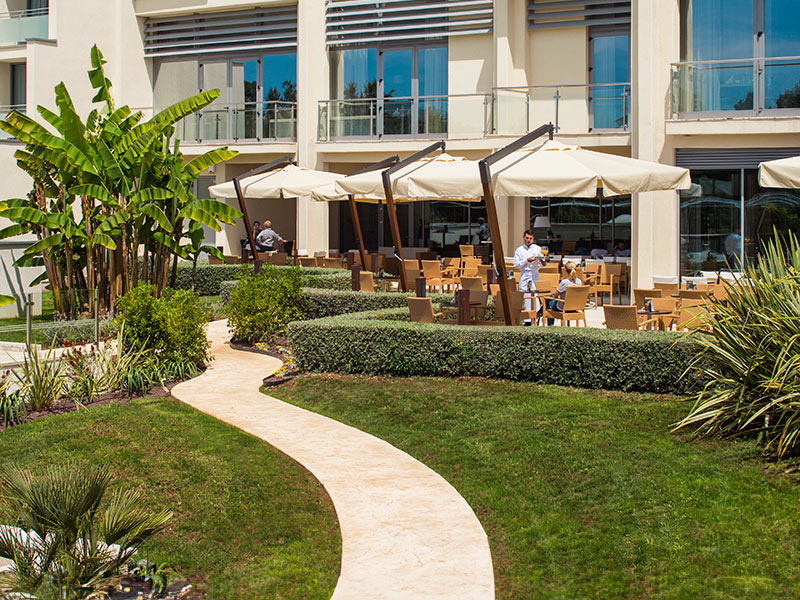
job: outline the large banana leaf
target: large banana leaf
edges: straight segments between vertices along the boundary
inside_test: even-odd
[[[115,230],[128,221],[129,217],[126,211],[120,210],[112,214],[105,218],[96,229],[97,232],[106,233]]]
[[[61,117],[55,113],[45,107],[41,106],[37,106],[37,110],[42,117],[49,123],[59,132],[63,134],[63,123]]]
[[[227,224],[235,224],[236,220],[242,218],[242,213],[238,210],[221,201],[214,199],[196,199],[184,207],[184,210],[200,210]],[[189,216],[182,214],[180,216]]]
[[[78,196],[86,196],[112,205],[117,204],[117,200],[115,196],[104,187],[96,184],[84,184],[80,185],[76,185],[69,189],[69,193]]]
[[[101,52],[94,44],[90,51],[90,55],[92,68],[88,73],[90,82],[92,86],[97,92],[91,102],[106,102],[110,110],[113,109],[112,100],[110,92],[112,85],[111,81],[105,77],[103,66],[106,63]]]
[[[127,194],[128,188],[127,181],[124,175],[124,171],[109,147],[104,140],[99,139],[97,143],[97,152],[101,159],[105,173],[110,179],[119,183],[121,188],[125,188],[120,190],[123,194]]]
[[[185,165],[184,169],[186,174],[193,180],[197,178],[201,173],[210,167],[228,160],[238,155],[238,152],[229,150],[226,148],[219,148],[207,152],[202,155],[195,158]]]
[[[35,133],[30,137],[42,148],[55,153],[60,153],[64,155],[69,163],[82,170],[91,173],[95,172],[94,166],[87,156],[76,146],[66,139],[55,136],[51,134]]]
[[[156,221],[162,229],[168,232],[173,232],[173,227],[163,210],[155,204],[144,204],[140,209],[142,213]]]
[[[79,149],[84,156],[88,156],[92,153],[87,143],[85,126],[78,115],[72,100],[63,81],[55,87],[56,101],[62,122],[64,139],[74,146]]]
[[[27,255],[38,255],[43,251],[63,243],[64,235],[59,232],[46,237],[27,248],[23,253]]]
[[[0,295],[0,306],[4,306],[13,304],[17,301],[14,297],[6,295]]]
[[[111,250],[115,250],[117,247],[116,242],[108,235],[97,230],[92,236],[92,240],[93,244],[101,245]]]
[[[15,224],[0,230],[0,239],[5,239],[16,236],[24,234],[30,232],[29,226],[25,224]]]
[[[173,197],[172,191],[167,189],[154,187],[149,187],[138,191],[131,196],[131,202],[139,203],[160,201],[167,200]]]
[[[0,216],[16,222],[22,221],[39,225],[45,223],[48,215],[42,211],[36,208],[28,206],[11,206],[0,212]]]

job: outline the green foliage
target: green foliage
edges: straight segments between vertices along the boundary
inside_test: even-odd
[[[151,584],[152,589],[158,596],[165,592],[171,578],[174,574],[173,568],[166,564],[153,563],[145,559],[138,561],[134,567],[129,572],[133,575],[142,577],[145,582]]]
[[[0,427],[9,427],[23,422],[27,414],[26,406],[24,401],[18,390],[10,390],[10,379],[11,375],[10,371],[4,371],[0,377]]]
[[[0,475],[7,510],[14,516],[17,529],[0,529],[0,556],[13,561],[15,567],[0,582],[15,592],[42,599],[75,600],[89,598],[111,578],[117,576],[142,544],[169,524],[172,514],[165,511],[151,515],[144,509],[141,492],[117,490],[101,506],[112,482],[109,468],[97,466],[81,468],[59,465],[49,467],[42,476],[34,476],[30,472],[11,466],[5,467]]]
[[[304,318],[306,302],[301,291],[301,269],[296,267],[286,268],[277,268],[266,264],[258,275],[244,271],[232,292],[230,302],[227,307],[229,316],[228,323],[233,332],[234,339],[247,343],[268,342],[285,331],[287,323]]]
[[[125,351],[136,350],[149,350],[163,364],[191,364],[200,369],[208,356],[209,343],[205,335],[204,326],[208,320],[208,314],[199,297],[193,292],[186,290],[167,290],[163,297],[155,298],[153,285],[141,284],[119,300],[117,304],[117,321],[122,329],[122,346]]]
[[[757,262],[746,267],[744,273],[747,280],[736,286],[727,285],[728,301],[713,300],[707,316],[707,333],[699,332],[691,335],[691,340],[697,347],[701,360],[696,369],[710,382],[698,393],[690,414],[677,424],[677,428],[697,425],[698,435],[757,435],[765,445],[765,449],[779,456],[797,452],[800,430],[800,243],[792,233],[784,243],[777,236],[769,242]]]
[[[36,412],[51,408],[64,392],[68,381],[64,368],[64,364],[56,358],[55,350],[53,346],[42,356],[35,346],[26,346],[23,361],[12,373],[17,382],[20,394],[29,410]]]
[[[379,292],[357,292],[350,290],[333,290],[304,288],[303,292],[308,301],[306,319],[316,319],[344,314],[393,308],[402,308],[407,307],[407,297],[415,295],[413,293]],[[453,294],[434,294],[428,295],[434,303],[449,302],[453,300]]]
[[[300,368],[307,371],[415,376],[478,376],[591,388],[683,393],[696,389],[702,381],[695,377],[681,377],[697,352],[688,344],[679,342],[680,334],[557,327],[511,327],[431,325],[408,322],[407,308],[344,315],[316,320],[290,323],[288,335]]]

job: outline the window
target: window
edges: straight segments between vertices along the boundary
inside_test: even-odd
[[[10,105],[16,107],[21,107],[23,111],[26,104],[26,63],[12,63],[10,66]]]
[[[447,46],[402,47],[380,46],[331,50],[330,55],[331,77],[330,88],[332,100],[330,104],[331,136],[336,137],[360,136],[365,137],[400,136],[442,136],[447,130]]]
[[[620,129],[628,127],[630,106],[630,28],[592,28],[590,40],[591,54],[590,78],[592,85],[590,93],[591,101],[592,129]]]
[[[184,128],[178,134],[184,139],[225,140],[232,139],[293,139],[296,135],[295,105],[297,96],[296,83],[296,53],[266,53],[259,56],[225,57],[214,57],[198,60],[193,58],[156,61],[154,67],[154,104],[160,109],[200,91],[220,89],[220,96],[193,119],[184,119],[179,126]]]
[[[682,100],[679,112],[740,111],[757,111],[793,108],[800,108],[800,37],[796,35],[797,24],[800,20],[800,4],[794,0],[681,0],[681,57],[684,62],[694,63],[680,72]]]

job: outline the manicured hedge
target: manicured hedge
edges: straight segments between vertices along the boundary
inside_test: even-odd
[[[308,301],[306,313],[308,319],[315,319],[343,314],[394,308],[407,308],[406,296],[414,295],[413,293],[381,292],[374,293],[309,288],[304,288],[303,293]],[[435,303],[452,301],[454,295],[440,294],[428,294]]]
[[[406,308],[343,315],[288,324],[288,333],[297,364],[306,371],[417,376],[478,376],[580,387],[668,393],[688,393],[703,383],[694,376],[681,377],[695,355],[693,348],[681,341],[681,334],[654,332],[616,331],[570,327],[528,327],[427,325],[396,320],[408,318]]]
[[[244,268],[252,271],[252,264],[246,266],[235,264],[210,265],[206,263],[198,264],[196,279],[195,290],[200,296],[219,295],[224,295],[223,290],[228,290],[228,299],[231,286],[235,285],[235,281]],[[351,274],[348,270],[302,267],[302,282],[305,287],[310,287],[330,289],[350,289]],[[191,264],[185,263],[179,263],[176,280],[176,289],[191,289]]]

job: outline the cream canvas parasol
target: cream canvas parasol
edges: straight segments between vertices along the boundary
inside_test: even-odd
[[[800,189],[800,156],[796,156],[788,158],[762,162],[759,167],[759,184],[764,187]]]

